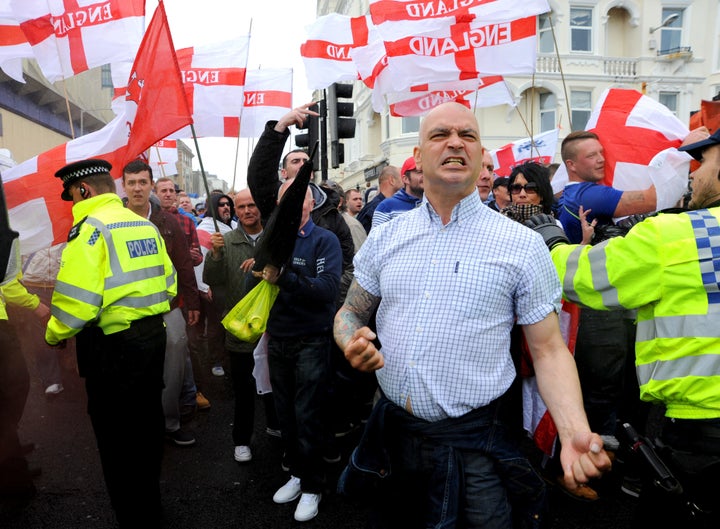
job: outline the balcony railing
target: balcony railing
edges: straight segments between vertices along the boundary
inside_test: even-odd
[[[574,73],[578,73],[578,67],[580,67],[588,73],[616,78],[620,77],[629,78],[638,77],[639,59],[635,58],[607,57],[594,56],[568,55],[559,58],[555,55],[538,55],[536,63],[536,73],[560,73],[560,60],[564,61],[563,70],[567,73],[569,69]]]

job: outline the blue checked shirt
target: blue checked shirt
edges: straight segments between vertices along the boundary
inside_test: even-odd
[[[528,228],[484,206],[474,191],[454,208],[450,222],[445,226],[426,198],[421,206],[373,229],[355,258],[355,277],[361,287],[381,300],[377,315],[378,334],[386,365],[376,372],[381,387],[390,400],[404,408],[409,397],[414,415],[429,421],[461,416],[498,398],[509,388],[516,374],[509,351],[511,329],[516,320],[521,325],[537,323],[560,308],[561,287],[547,248],[540,236]]]

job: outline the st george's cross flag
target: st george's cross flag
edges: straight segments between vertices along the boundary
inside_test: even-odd
[[[19,25],[18,21],[14,17],[11,9],[10,0],[0,0],[0,67],[5,73],[16,81],[24,83],[22,68],[22,59],[33,57],[32,49]]]
[[[156,178],[161,177],[170,176],[178,174],[177,165],[178,159],[177,140],[165,139],[157,142],[149,148],[148,163],[151,167]]]
[[[409,91],[387,93],[386,97],[391,115],[400,117],[424,115],[433,108],[445,102],[454,101],[463,104],[469,108],[481,108],[506,104],[511,106],[515,104],[510,90],[501,76],[491,76],[467,81],[460,81],[451,83],[428,84],[411,87]]]
[[[261,135],[267,122],[273,120],[277,120],[292,109],[292,93],[293,71],[287,67],[279,69],[248,70],[244,94],[244,106],[240,126],[240,137],[257,138]]]
[[[517,75],[530,74],[535,71],[536,55],[536,21],[535,16],[503,22],[486,24],[477,20],[458,22],[440,30],[420,35],[413,35],[393,41],[384,41],[394,91],[399,91],[418,83],[463,80],[489,75]]]
[[[237,137],[243,108],[250,36],[243,36],[232,40],[179,49],[177,55],[187,100],[193,117],[195,132],[198,137]],[[173,138],[192,138],[192,131],[187,126],[173,134]]]
[[[18,22],[32,48],[33,53],[45,77],[52,82],[78,74],[91,68],[118,61],[133,59],[143,36],[144,26],[145,0],[11,0],[13,15]]]
[[[365,16],[357,17],[350,17],[334,13],[320,17],[306,27],[307,39],[301,46],[300,51],[304,63],[307,76],[309,89],[323,89],[338,81],[352,81],[358,78],[357,71],[351,59],[350,52],[355,48],[364,46],[368,44],[369,17]]]
[[[376,26],[385,41],[395,41],[410,35],[419,35],[439,31],[458,21],[467,21],[473,18],[484,24],[502,22],[535,16],[550,11],[548,0],[525,0],[521,2],[512,0],[371,0],[369,7],[372,23]]]
[[[62,182],[53,174],[66,164],[89,158],[103,158],[113,165],[112,173],[117,182],[125,164],[139,156],[153,144],[191,121],[175,57],[163,4],[160,2],[146,32],[131,72],[123,112],[100,130],[65,143],[17,165],[2,174],[11,224],[20,233],[21,253],[27,254],[65,241],[72,222],[71,203],[61,200]]]
[[[516,166],[526,162],[533,161],[546,165],[552,163],[555,156],[558,141],[559,129],[555,129],[530,137],[519,140],[490,151],[494,165],[494,173],[500,177],[506,177],[510,176],[512,169]]]
[[[656,188],[658,210],[674,206],[687,188],[687,179],[690,157],[676,150],[689,131],[687,125],[682,122],[666,107],[657,101],[635,90],[613,88],[603,92],[590,117],[585,129],[597,134],[604,150],[605,164],[605,176],[602,183],[624,191],[646,189],[653,184]],[[551,181],[554,193],[561,192],[568,181],[566,167],[562,164]]]

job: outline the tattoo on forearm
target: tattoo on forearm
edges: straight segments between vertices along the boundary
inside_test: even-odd
[[[334,332],[336,340],[340,343],[344,344],[348,342],[355,331],[368,323],[373,312],[380,302],[380,298],[372,295],[359,286],[354,279],[347,293],[347,295],[343,306],[336,315]]]

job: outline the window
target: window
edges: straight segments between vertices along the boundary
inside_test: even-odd
[[[415,133],[419,132],[420,117],[416,116],[409,117],[402,117],[402,133],[404,134]]]
[[[591,91],[571,91],[570,97],[572,129],[573,131],[584,130],[591,114]]]
[[[538,51],[541,53],[553,53],[555,50],[552,31],[552,24],[551,17],[552,13],[546,13],[538,16]]]
[[[570,8],[571,47],[571,51],[592,52],[592,26],[593,12],[592,8],[576,8]]]
[[[668,23],[668,25],[662,28],[661,33],[660,53],[671,53],[679,50],[682,45],[682,36],[683,16],[684,10],[679,8],[663,8],[662,13],[662,20],[664,21],[673,16],[678,15],[675,19]]]
[[[668,108],[672,112],[677,116],[678,96],[678,92],[659,92],[658,100],[662,104]]]
[[[106,64],[101,66],[101,88],[113,88],[113,83],[111,73],[111,68],[110,64]]]
[[[556,112],[557,102],[555,94],[549,92],[541,93],[539,97],[540,115],[540,128],[541,132],[546,132],[556,128]]]

